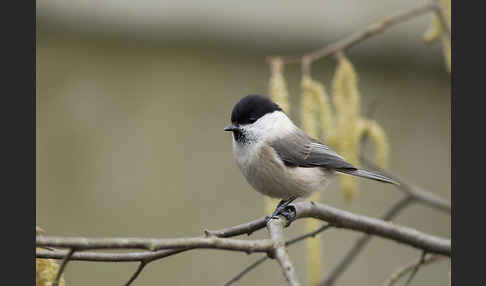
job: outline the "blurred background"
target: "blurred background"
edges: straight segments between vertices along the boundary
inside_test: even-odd
[[[228,123],[232,107],[242,96],[252,93],[266,94],[270,72],[264,57],[271,55],[296,55],[324,46],[398,11],[420,5],[423,1],[348,0],[344,1],[193,1],[37,0],[36,92],[37,126],[36,166],[37,170],[36,221],[50,235],[81,236],[132,236],[169,238],[200,235],[204,229],[217,229],[245,222],[265,215],[263,198],[247,184],[234,163],[231,151],[231,135],[222,130]],[[446,71],[440,43],[425,46],[422,36],[431,19],[425,15],[394,28],[351,49],[347,54],[357,70],[362,98],[362,112],[377,101],[374,118],[382,125],[389,137],[391,145],[390,171],[450,201],[450,78]],[[152,263],[144,270],[133,285],[221,285],[260,256],[214,250],[195,250]],[[420,257],[420,251],[375,237],[336,285],[379,285],[398,267]],[[322,203],[369,216],[379,216],[403,194],[388,185],[360,180],[357,198],[350,202],[344,201],[336,180],[324,194]],[[65,273],[66,285],[123,285],[137,267],[136,263],[71,262]],[[393,221],[433,234],[450,237],[450,217],[421,205],[413,205]],[[329,230],[323,234],[323,275],[332,268],[359,235],[347,230]],[[267,262],[240,280],[236,285],[282,285],[284,281],[277,263]],[[414,285],[446,285],[449,280],[449,262],[439,262],[422,269],[413,281]],[[300,69],[299,65],[286,67],[285,72],[292,102],[291,117],[298,123]],[[329,87],[335,66],[334,59],[324,59],[313,64],[313,77]],[[289,251],[302,282],[306,284],[305,244],[293,245]],[[300,220],[285,231],[288,239],[304,232],[304,224]],[[254,238],[266,237],[266,231],[259,231]]]

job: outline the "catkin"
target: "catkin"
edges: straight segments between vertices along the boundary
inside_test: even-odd
[[[286,84],[285,79],[282,73],[283,68],[283,64],[280,58],[275,58],[271,63],[271,74],[269,82],[269,95],[272,100],[282,108],[285,113],[290,114],[290,108],[289,95]],[[279,200],[265,197],[265,213],[271,214],[274,210]]]
[[[282,73],[283,65],[282,61],[279,59],[275,59],[272,63],[272,69],[271,76],[269,82],[269,95],[273,101],[279,105],[287,114],[290,114],[290,108],[289,97],[285,79]]]
[[[320,132],[322,136],[331,137],[332,129],[332,113],[329,99],[322,84],[313,80],[308,76],[303,76],[301,84],[302,93],[301,96],[301,107],[300,112],[302,129],[313,138],[318,139]],[[315,238],[306,242],[307,253],[308,279],[310,285],[314,285],[318,284],[322,270],[322,242],[320,237]],[[319,222],[314,220],[310,220],[305,222],[306,231],[310,232],[316,229],[320,226]],[[320,201],[320,193],[314,193],[309,199],[313,201]]]
[[[42,259],[38,258],[40,259],[36,259],[36,286],[51,286],[54,281],[60,266],[52,259]],[[65,281],[62,275],[58,284],[60,286],[65,286]]]
[[[359,146],[359,139],[356,135],[357,121],[359,117],[360,103],[360,99],[358,87],[358,77],[351,63],[343,54],[338,57],[338,65],[332,83],[333,97],[332,97],[337,116],[336,134],[337,138],[333,147],[348,161],[353,165],[358,166]],[[346,200],[351,200],[355,196],[357,187],[356,178],[348,175],[340,174],[340,187]]]
[[[389,143],[386,134],[381,126],[375,121],[363,118],[359,118],[357,126],[357,137],[361,140],[365,136],[367,136],[373,144],[374,148],[375,162],[380,168],[385,169],[388,167],[389,147]]]
[[[301,83],[302,92],[301,101],[301,122],[303,127],[310,136],[315,138],[324,137],[327,142],[333,135],[333,115],[330,103],[329,97],[325,91],[324,86],[320,83],[311,79],[310,77],[304,76]]]

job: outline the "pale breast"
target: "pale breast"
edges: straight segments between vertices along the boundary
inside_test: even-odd
[[[276,198],[286,199],[290,197],[307,197],[313,192],[321,189],[325,187],[329,179],[333,176],[334,172],[321,168],[317,168],[287,167],[279,158],[276,152],[270,146],[259,143],[243,145],[235,143],[233,147],[236,162],[250,185],[262,194]]]

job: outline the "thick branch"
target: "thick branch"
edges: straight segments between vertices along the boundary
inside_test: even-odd
[[[302,202],[294,204],[298,217],[312,217],[323,220],[331,224],[335,227],[345,228],[367,233],[389,239],[412,246],[430,253],[434,253],[451,256],[451,244],[450,240],[427,234],[421,232],[411,228],[403,226],[399,226],[392,223],[377,219],[355,214],[341,210],[322,204],[311,202]]]
[[[47,246],[65,248],[76,248],[77,250],[94,249],[141,249],[154,250],[178,248],[207,248],[231,250],[249,252],[267,252],[271,250],[273,245],[272,241],[267,239],[259,240],[242,240],[226,238],[220,238],[215,236],[211,237],[180,238],[170,239],[142,238],[95,238],[69,237],[37,236],[36,241],[37,246],[42,247]]]
[[[297,212],[297,219],[311,217],[326,221],[334,226],[363,232],[400,242],[426,251],[430,253],[436,253],[451,256],[450,240],[426,234],[408,227],[400,226],[381,220],[355,214],[337,209],[321,204],[310,202],[299,202],[294,205]],[[214,237],[206,238],[194,238],[182,241],[175,239],[141,239],[133,238],[129,240],[116,238],[104,238],[106,239],[46,237],[37,236],[37,246],[75,248],[83,249],[112,247],[113,249],[130,248],[156,249],[160,247],[178,247],[184,249],[176,249],[171,253],[158,253],[159,257],[164,257],[193,248],[209,248],[224,249],[251,252],[255,251],[262,252],[268,252],[271,247],[272,240],[261,240],[247,241]],[[150,258],[154,258],[155,253],[126,253],[122,254],[102,253],[77,253],[72,255],[71,260],[84,260],[105,261],[140,261]],[[61,255],[59,250],[52,252],[38,249],[37,258],[65,258],[66,252]],[[254,231],[259,228],[255,227]]]
[[[275,243],[274,247],[275,247],[273,255],[278,262],[282,270],[283,274],[287,281],[289,285],[294,286],[299,286],[300,284],[296,274],[295,269],[286,250],[285,246],[285,242],[283,234],[283,227],[287,224],[287,220],[280,216],[270,219],[267,224],[267,228],[269,232],[271,238]]]
[[[187,251],[194,248],[187,248],[181,249],[160,250],[152,252],[119,253],[107,253],[85,252],[77,252],[70,258],[73,260],[107,262],[128,262],[145,261],[149,262]],[[215,231],[204,231],[208,235],[204,236],[213,235],[219,237],[231,237],[243,234],[250,234],[265,227],[265,218],[261,218],[256,220],[243,224]],[[37,257],[42,258],[62,259],[66,256],[67,252],[63,250],[45,251],[47,250],[37,250]]]

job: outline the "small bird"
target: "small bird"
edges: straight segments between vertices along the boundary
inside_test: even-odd
[[[242,98],[234,107],[231,113],[231,124],[223,129],[226,131],[231,131],[233,136],[233,154],[237,165],[250,185],[256,190],[264,195],[281,200],[270,218],[280,214],[284,215],[289,219],[289,213],[283,210],[296,198],[306,198],[314,192],[326,187],[329,182],[338,172],[398,185],[395,181],[382,175],[368,171],[356,168],[329,147],[312,138],[294,124],[281,108],[268,97],[260,95],[249,95]]]

